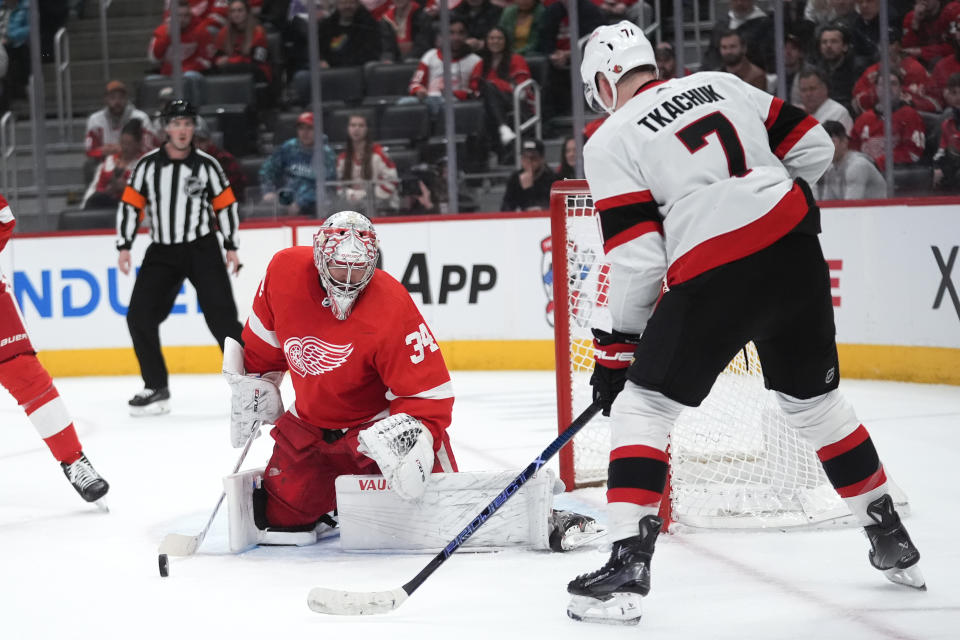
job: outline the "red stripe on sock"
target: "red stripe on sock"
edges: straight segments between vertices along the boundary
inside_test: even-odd
[[[76,461],[82,455],[82,447],[80,443],[73,424],[72,423],[52,436],[44,439],[54,457],[60,462],[70,464]]]
[[[657,492],[642,489],[628,488],[616,488],[607,490],[607,503],[622,502],[636,504],[642,506],[656,506],[661,500],[662,494]]]
[[[861,482],[835,489],[842,498],[850,498],[864,494],[878,487],[887,481],[884,470],[882,466],[876,472]]]
[[[843,454],[858,446],[869,438],[869,434],[862,424],[850,434],[844,438],[834,443],[824,446],[816,452],[821,461],[826,461]]]
[[[51,383],[43,392],[33,399],[22,405],[25,412],[28,416],[59,396],[58,392],[55,386]]]
[[[666,452],[655,448],[644,445],[629,445],[615,448],[610,452],[610,461],[625,458],[651,458],[666,463],[668,459]]]

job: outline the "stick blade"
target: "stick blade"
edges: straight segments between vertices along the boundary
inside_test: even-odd
[[[408,597],[408,593],[401,588],[386,591],[372,592],[354,592],[317,587],[310,591],[307,602],[310,609],[318,613],[333,615],[373,615],[387,613],[399,607]]]
[[[194,536],[172,533],[166,535],[159,546],[158,553],[163,554],[177,556],[189,556],[194,554],[199,546],[200,540],[199,536]]]

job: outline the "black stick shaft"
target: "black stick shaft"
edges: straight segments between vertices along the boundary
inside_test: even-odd
[[[409,596],[438,568],[480,528],[480,526],[511,498],[520,488],[588,423],[601,410],[597,404],[593,403],[582,412],[569,427],[565,430],[502,491],[440,552],[412,579],[401,587]]]

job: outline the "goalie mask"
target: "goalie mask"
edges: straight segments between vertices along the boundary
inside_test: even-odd
[[[630,70],[643,66],[653,66],[654,73],[658,73],[653,48],[641,29],[637,25],[625,20],[616,24],[597,27],[590,36],[584,50],[581,68],[581,76],[584,83],[584,94],[587,102],[595,111],[612,113],[617,103],[617,82]],[[609,107],[601,101],[597,81],[597,74],[602,74],[609,82],[612,92],[612,103]]]
[[[379,246],[374,228],[370,220],[361,214],[353,211],[341,211],[328,217],[314,237],[314,259],[323,286],[326,291],[332,312],[337,319],[345,321],[358,297],[374,275],[379,254]]]

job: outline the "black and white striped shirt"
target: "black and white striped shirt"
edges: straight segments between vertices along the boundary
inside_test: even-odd
[[[162,146],[141,157],[133,170],[120,202],[117,215],[118,249],[130,249],[138,227],[146,215],[150,216],[152,242],[168,245],[194,241],[219,229],[223,237],[223,245],[226,250],[237,250],[238,205],[230,184],[217,160],[203,151],[193,149],[184,160],[172,160]]]

